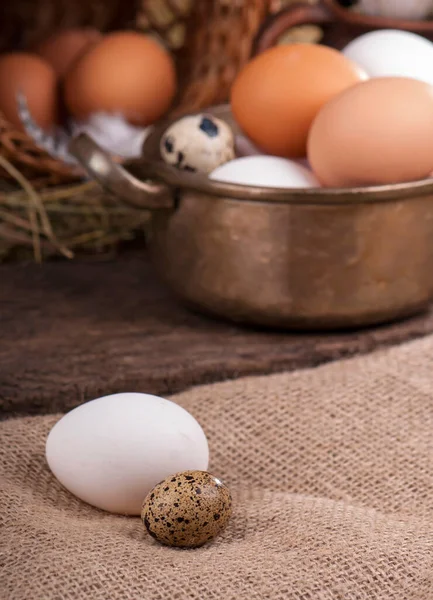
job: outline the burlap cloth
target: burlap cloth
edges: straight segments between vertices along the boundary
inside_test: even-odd
[[[235,512],[227,531],[214,543],[199,550],[181,551],[160,546],[145,534],[139,519],[107,515],[74,499],[55,482],[44,461],[44,439],[58,416],[35,416],[3,421],[0,425],[1,546],[0,597],[4,600],[242,600],[432,600],[433,588],[433,336],[400,347],[307,370],[244,379],[197,387],[173,398],[198,418],[208,435],[211,453],[211,470],[229,484],[234,495]]]
[[[387,326],[352,332],[329,334],[302,334],[255,331],[193,314],[184,308],[156,278],[144,255],[141,251],[110,262],[88,263],[77,261],[20,266],[0,265],[0,418],[13,414],[35,414],[61,412],[98,395],[130,389],[166,395],[185,390],[190,386],[253,374],[264,374],[312,366],[398,343],[433,332],[433,312]]]

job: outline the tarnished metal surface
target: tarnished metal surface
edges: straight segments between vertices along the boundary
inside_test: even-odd
[[[73,151],[98,179],[133,203],[154,209],[149,244],[154,263],[167,283],[180,298],[197,308],[235,321],[286,328],[302,329],[354,327],[379,323],[410,315],[426,307],[433,296],[433,181],[359,189],[333,190],[286,190],[254,188],[212,182],[205,177],[179,171],[158,162],[158,141],[165,125],[151,135],[145,145],[143,159],[130,165],[127,178],[118,165],[107,173],[107,156],[102,159],[96,146],[90,148],[88,139],[75,140]],[[214,111],[230,120],[225,106]],[[153,184],[136,179],[133,174],[154,180]],[[105,167],[98,172],[98,163]]]

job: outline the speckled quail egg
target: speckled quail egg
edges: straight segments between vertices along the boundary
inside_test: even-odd
[[[235,141],[233,132],[227,123],[210,115],[204,114],[183,117],[175,122],[166,130],[161,139],[160,146],[161,156],[165,162],[180,169],[194,172],[209,173],[219,166],[235,158]]]
[[[228,487],[210,473],[203,471],[185,471],[167,478],[156,486],[147,496],[144,501],[141,514],[142,521],[148,533],[155,539],[165,545],[177,547],[191,548],[200,547],[216,537],[224,530],[230,518],[232,511],[232,504],[231,495]]]

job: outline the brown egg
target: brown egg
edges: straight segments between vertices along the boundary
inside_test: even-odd
[[[231,105],[234,116],[241,128],[254,144],[269,154],[290,158],[300,158],[305,157],[309,129],[320,108],[335,95],[367,78],[366,74],[357,66],[339,52],[331,48],[313,44],[288,44],[272,48],[255,58],[242,69],[234,82],[231,93]]]
[[[412,79],[390,77],[373,79],[344,92],[325,106],[318,115],[311,129],[308,145],[308,156],[312,168],[323,185],[330,187],[342,187],[407,182],[426,178],[433,170],[433,87],[423,82]]]
[[[120,113],[132,124],[143,126],[153,123],[167,111],[171,104],[176,90],[176,78],[173,60],[167,51],[149,36],[133,32],[117,32],[106,36],[103,40],[76,62],[65,78],[65,99],[67,107],[76,118],[83,119],[96,112]]]
[[[57,77],[52,67],[40,57],[25,53],[13,53],[0,56],[0,110],[9,122],[20,129],[24,129],[18,116],[16,95],[20,91],[26,96],[29,108],[33,118],[42,128],[47,129],[57,121],[58,110],[57,93]]]
[[[74,29],[59,31],[34,48],[34,52],[46,60],[52,66],[59,77],[63,77],[77,59],[103,38],[102,35],[97,29],[87,28],[89,29]]]
[[[149,534],[161,543],[170,546],[194,548],[201,546],[210,541],[223,531],[229,521],[232,510],[232,503],[230,491],[222,482],[208,472],[198,471],[186,471],[165,479],[160,483],[149,493],[144,502],[141,515],[142,520]]]

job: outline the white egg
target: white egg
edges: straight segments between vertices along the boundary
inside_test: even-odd
[[[80,499],[96,507],[113,513],[139,516],[144,498],[155,485],[169,475],[186,470],[207,470],[209,455],[207,439],[198,422],[185,409],[170,401],[156,396],[137,393],[121,393],[100,398],[81,405],[65,415],[54,426],[48,436],[46,444],[46,458],[49,466],[55,476],[64,487]]]
[[[233,160],[215,169],[210,175],[211,180],[229,183],[264,187],[287,188],[304,188],[321,187],[318,181],[310,170],[294,161],[278,157],[264,155],[243,157]]]
[[[359,0],[356,6],[356,10],[367,15],[372,15],[378,17],[389,17],[395,19],[407,19],[411,20],[424,19],[433,11],[433,0]]]
[[[433,0],[359,0],[356,6],[356,10],[362,13],[375,16],[380,16],[401,19],[416,20],[426,18],[433,10]]]
[[[433,44],[428,40],[414,33],[396,30],[379,30],[364,34],[348,44],[342,51],[345,56],[355,62],[365,70],[370,77],[386,77],[390,76],[407,77],[420,80],[433,85]]]

